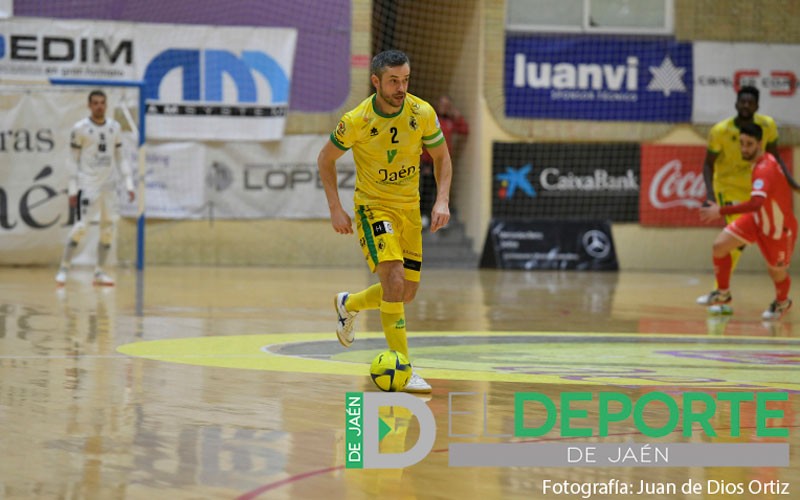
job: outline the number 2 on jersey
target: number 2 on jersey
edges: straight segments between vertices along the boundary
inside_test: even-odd
[[[397,138],[398,129],[395,127],[390,127],[390,131],[392,135],[391,143],[394,144],[400,143]],[[388,163],[392,163],[393,160],[397,153],[396,148],[391,150],[387,150],[387,157]]]

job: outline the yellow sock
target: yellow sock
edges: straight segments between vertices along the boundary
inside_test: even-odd
[[[408,349],[404,308],[403,302],[391,302],[381,301],[380,305],[381,321],[384,333],[389,349],[397,351],[402,353],[408,357]]]
[[[382,294],[382,288],[380,283],[377,283],[359,292],[350,294],[345,304],[346,309],[349,311],[359,311],[373,309],[377,309],[381,306]]]
[[[730,254],[731,256],[731,273],[734,271],[740,258],[742,254],[742,250],[741,250],[737,248],[737,249],[732,250]]]

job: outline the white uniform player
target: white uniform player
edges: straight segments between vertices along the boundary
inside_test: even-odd
[[[114,120],[105,118],[107,96],[101,91],[94,91],[89,94],[89,107],[92,115],[79,121],[72,128],[70,141],[71,153],[67,166],[70,173],[68,192],[71,206],[77,208],[76,222],[70,232],[56,279],[58,285],[65,285],[74,251],[85,234],[90,224],[99,224],[100,234],[94,278],[94,285],[113,285],[115,281],[103,271],[114,233],[115,225],[119,217],[116,184],[120,180],[124,181],[131,202],[134,198],[134,188],[129,165],[122,151],[121,125]],[[114,166],[118,172],[115,176]]]

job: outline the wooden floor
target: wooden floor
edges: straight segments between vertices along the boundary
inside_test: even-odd
[[[544,480],[582,484],[618,480],[638,487],[640,480],[678,486],[677,494],[612,494],[590,498],[800,498],[800,308],[775,325],[761,323],[760,314],[774,296],[766,273],[734,275],[734,316],[711,317],[693,301],[712,286],[711,275],[445,270],[425,271],[418,299],[406,308],[412,360],[435,389],[426,403],[436,417],[437,437],[432,452],[418,464],[403,469],[345,470],[345,392],[376,390],[366,375],[368,361],[383,347],[378,313],[365,311],[356,319],[357,341],[346,351],[335,341],[332,296],[339,290],[357,291],[374,280],[362,269],[153,268],[148,269],[138,290],[135,272],[119,269],[115,288],[93,288],[88,270],[76,270],[66,288],[55,288],[52,269],[0,268],[0,499],[235,499],[487,499],[581,498],[581,494],[544,493]],[[790,429],[789,438],[757,438],[753,412],[743,410],[741,437],[672,434],[648,441],[631,422],[618,424],[608,438],[560,438],[556,428],[543,442],[790,442],[790,467],[449,467],[448,445],[455,441],[448,432],[484,435],[514,431],[514,392],[536,391],[557,399],[563,391],[617,391],[637,398],[653,390],[677,395],[702,390],[791,391],[780,425]],[[418,425],[408,412],[396,407],[381,415],[393,428],[381,446],[401,452],[417,442]],[[450,422],[449,393],[475,392],[481,397],[460,400],[473,413]],[[749,483],[787,483],[789,495],[748,493]],[[705,485],[744,484],[744,494],[716,495]],[[704,494],[683,494],[679,488],[689,480],[703,483]],[[728,414],[713,418],[718,429],[730,428]],[[649,416],[662,424],[668,415],[655,407]],[[581,422],[596,427],[596,411]]]

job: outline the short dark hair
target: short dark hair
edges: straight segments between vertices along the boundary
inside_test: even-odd
[[[105,94],[102,90],[96,89],[90,92],[88,96],[88,102],[91,103],[92,98],[95,96],[99,96],[103,98],[103,99],[107,99]]]
[[[742,125],[740,129],[740,134],[747,135],[753,137],[759,141],[761,141],[763,137],[763,131],[762,127],[754,123],[747,123]]]
[[[741,87],[737,93],[737,99],[744,95],[752,95],[756,102],[759,103],[760,91],[754,86],[748,86],[750,85]]]
[[[405,64],[410,64],[408,56],[403,52],[399,50],[388,50],[380,53],[373,57],[371,64],[371,74],[375,75],[379,77],[387,70],[385,68],[401,66]]]

